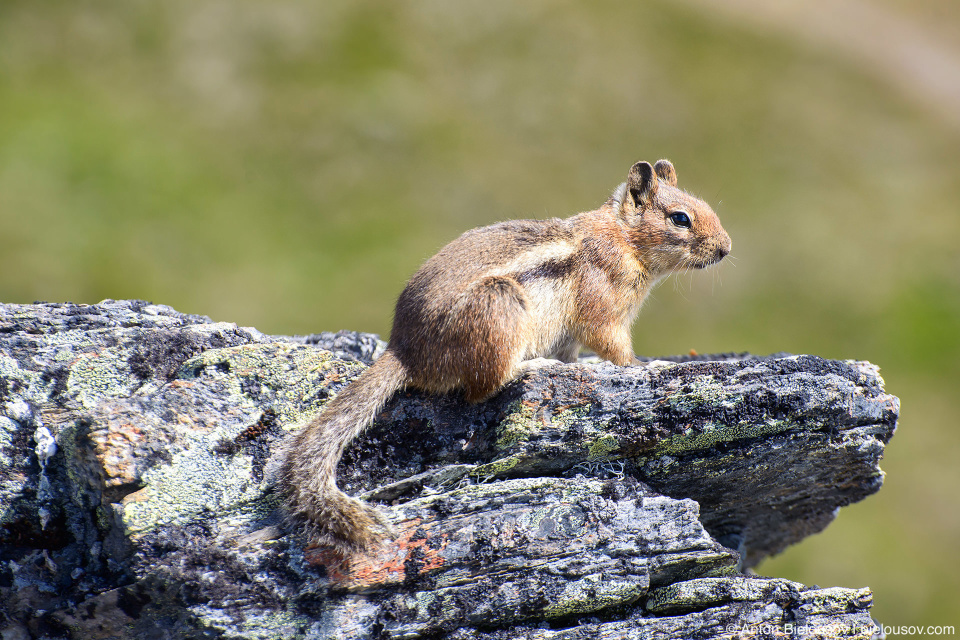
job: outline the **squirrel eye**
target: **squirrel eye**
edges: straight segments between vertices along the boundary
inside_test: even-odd
[[[676,225],[680,227],[689,228],[691,227],[691,223],[690,219],[686,213],[682,212],[673,212],[669,217],[672,222]]]

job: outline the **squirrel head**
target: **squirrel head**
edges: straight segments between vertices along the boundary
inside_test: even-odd
[[[626,234],[637,256],[653,275],[660,276],[689,268],[703,268],[719,262],[731,251],[731,239],[721,225],[718,217],[708,204],[678,188],[675,168],[669,160],[661,159],[652,166],[647,162],[638,162],[631,167],[625,183],[619,187],[613,199],[618,208],[619,221],[626,227]]]

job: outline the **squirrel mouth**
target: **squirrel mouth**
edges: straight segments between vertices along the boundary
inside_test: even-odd
[[[704,269],[715,265],[722,261],[727,254],[726,252],[714,255],[707,257],[702,257],[698,256],[693,259],[691,266],[695,269]]]
[[[712,259],[697,259],[691,266],[695,269],[700,270],[715,266],[723,259],[721,258],[716,258]]]

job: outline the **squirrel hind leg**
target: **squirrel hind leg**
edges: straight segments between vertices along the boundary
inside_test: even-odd
[[[463,296],[454,310],[457,336],[451,336],[463,351],[461,376],[467,402],[475,403],[490,397],[515,377],[517,369],[522,361],[529,330],[529,302],[523,290],[515,280],[506,276],[488,276],[475,283]]]

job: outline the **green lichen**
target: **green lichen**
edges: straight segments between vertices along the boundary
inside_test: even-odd
[[[129,533],[138,534],[166,524],[187,522],[205,513],[237,515],[262,509],[260,484],[252,479],[251,460],[248,456],[223,456],[212,453],[220,441],[234,439],[245,425],[228,419],[225,424],[209,429],[186,429],[178,432],[178,449],[171,461],[146,470],[141,477],[145,487],[124,502],[123,521]],[[219,402],[236,410],[238,415],[256,415],[265,404],[275,411],[280,425],[289,427],[308,420],[323,407],[315,401],[316,389],[329,380],[334,366],[347,382],[364,370],[361,364],[345,364],[333,359],[330,352],[287,343],[266,343],[207,350],[183,363],[178,376],[183,380],[195,380],[201,377],[212,382]],[[112,395],[129,395],[128,385],[132,379],[125,357],[115,350],[105,349],[76,360],[68,379],[68,388],[85,406]],[[68,450],[75,435],[67,428],[63,434]]]
[[[20,368],[18,362],[11,357],[0,351],[0,378],[3,378],[15,380],[23,380],[25,376],[23,371]]]
[[[185,436],[189,441],[186,451],[176,454],[170,462],[149,469],[143,475],[145,488],[133,494],[124,502],[123,519],[128,534],[136,535],[166,524],[184,524],[203,514],[217,514],[222,518],[227,513],[248,508],[261,497],[260,485],[252,480],[250,457],[244,456],[218,456],[211,452],[221,439],[235,437],[237,429],[230,431],[220,427],[208,433],[193,433]]]
[[[540,432],[540,427],[535,418],[535,407],[518,401],[511,406],[508,415],[498,424],[496,447],[499,450],[507,449],[520,443],[529,441],[531,437]]]
[[[711,375],[697,376],[687,384],[683,393],[672,394],[668,399],[668,403],[680,409],[692,410],[702,406],[716,406],[723,403],[728,396],[724,384],[718,381]]]
[[[131,374],[128,362],[129,354],[126,349],[107,348],[93,352],[80,354],[71,366],[66,385],[68,393],[76,398],[84,409],[93,409],[106,397],[124,397],[130,395],[136,385]]]
[[[68,329],[66,330],[60,330],[50,333],[45,333],[42,337],[43,344],[47,346],[60,347],[67,347],[67,349],[58,349],[55,358],[58,362],[66,359],[70,359],[78,353],[86,352],[94,350],[98,347],[97,343],[92,339],[90,331],[85,329]]]
[[[94,521],[96,526],[99,531],[106,534],[113,524],[113,516],[110,506],[101,505],[96,507],[94,514]]]
[[[38,404],[48,401],[48,387],[54,383],[43,384],[39,374],[27,370],[21,369],[18,362],[4,353],[0,353],[0,379],[4,379],[10,382],[19,382],[20,389],[17,394],[27,401]]]
[[[769,579],[738,576],[728,577],[704,577],[676,583],[651,591],[646,607],[649,611],[657,613],[666,613],[701,609],[733,602],[767,601],[773,593],[796,594],[804,586],[784,579]]]
[[[14,436],[17,432],[19,428],[18,423],[4,416],[0,416],[0,467],[5,468],[11,468],[17,460],[12,456],[8,456],[6,452],[14,450],[12,446]]]
[[[737,602],[776,602],[785,608],[801,611],[807,621],[812,616],[827,616],[859,610],[866,610],[872,603],[872,594],[869,589],[848,589],[844,588],[808,589],[801,584],[787,580],[740,576],[719,578],[699,578],[673,584],[652,590],[644,607],[650,612],[659,615],[676,615]]]
[[[607,457],[612,453],[620,449],[620,444],[613,434],[606,434],[589,443],[587,458],[591,461]]]
[[[594,612],[611,607],[630,604],[642,597],[646,591],[644,580],[613,578],[596,573],[566,584],[554,601],[534,606],[524,602],[529,585],[525,580],[518,581],[502,580],[485,594],[474,610],[467,615],[489,623],[494,622],[501,624],[532,619],[549,619]],[[470,593],[470,584],[418,592],[407,599],[406,607],[415,620],[429,620],[429,625],[415,625],[407,631],[428,631],[460,622],[464,613],[464,600],[470,601],[476,596]]]
[[[518,455],[514,455],[495,460],[489,463],[476,466],[470,473],[470,476],[482,481],[493,478],[499,477],[517,466],[525,457]]]
[[[579,425],[587,429],[593,428],[599,431],[603,424],[587,419],[592,408],[590,405],[566,408],[550,416],[551,424],[559,430],[564,431],[575,425]]]
[[[533,508],[523,513],[517,518],[516,525],[519,529],[524,530],[532,534],[539,532],[544,521],[552,521],[554,527],[572,536],[578,536],[582,534],[587,525],[584,513],[577,505],[580,501],[561,494],[561,502],[554,504],[549,504]]]
[[[837,587],[811,590],[803,592],[801,600],[805,606],[806,614],[830,614],[840,611],[849,611],[855,609],[866,609],[871,606],[873,598],[870,588],[853,589]]]
[[[760,438],[810,425],[801,425],[795,417],[776,418],[768,416],[763,421],[730,423],[707,422],[696,427],[690,426],[682,433],[661,440],[654,449],[642,457],[648,459],[664,456],[681,455],[713,448],[719,443]],[[665,400],[677,415],[713,414],[720,408],[736,409],[744,399],[737,395],[731,395],[721,382],[717,382],[710,375],[694,380],[680,392],[669,395]],[[833,397],[837,394],[828,390],[822,390],[825,395]],[[817,418],[804,417],[808,421]]]
[[[676,576],[680,579],[687,578],[718,577],[725,577],[737,575],[738,569],[738,558],[732,553],[724,551],[701,550],[671,554],[665,557],[658,565],[658,572],[663,574]]]
[[[575,581],[567,583],[556,601],[548,605],[543,611],[543,616],[548,619],[593,612],[615,606],[627,605],[636,601],[646,593],[645,582],[638,580],[606,579],[599,574],[592,574]]]
[[[652,452],[643,457],[674,456],[713,448],[717,443],[758,438],[794,429],[798,426],[795,420],[769,418],[763,422],[753,423],[725,424],[713,422],[708,422],[702,425],[695,430],[691,428],[684,433],[667,438],[659,442]]]
[[[322,409],[322,404],[304,401],[316,395],[316,389],[329,383],[331,369],[342,368],[345,383],[360,375],[365,367],[359,363],[347,363],[334,359],[330,352],[301,345],[285,343],[252,344],[208,350],[181,365],[179,377],[189,380],[200,375],[220,378],[226,383],[229,393],[239,402],[254,405],[248,397],[250,388],[258,389],[260,395],[272,396],[271,408],[276,412],[279,423],[287,429],[310,420]],[[263,405],[262,399],[256,404]]]

